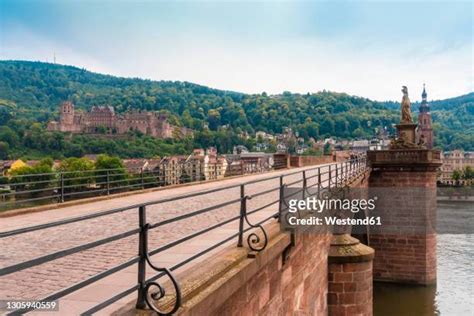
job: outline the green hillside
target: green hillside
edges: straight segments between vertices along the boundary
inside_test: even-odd
[[[0,149],[5,157],[77,156],[86,153],[103,152],[127,157],[131,156],[144,157],[176,153],[185,153],[195,146],[217,145],[220,152],[228,152],[236,144],[252,145],[252,140],[244,141],[236,136],[244,130],[252,135],[256,131],[261,130],[272,133],[277,133],[287,126],[292,127],[305,138],[333,136],[341,138],[355,138],[372,137],[374,128],[386,127],[390,130],[392,124],[398,121],[398,103],[378,102],[345,94],[324,91],[312,94],[294,94],[287,92],[280,95],[252,95],[214,89],[187,82],[153,81],[134,78],[122,78],[94,73],[76,67],[37,62],[17,61],[0,61]],[[65,100],[72,100],[79,109],[87,109],[94,105],[110,104],[119,112],[136,109],[168,112],[173,124],[189,127],[197,131],[195,139],[167,141],[153,139],[140,135],[131,135],[127,138],[114,140],[93,138],[82,136],[65,139],[65,135],[45,132],[46,121],[56,118],[58,105]],[[433,114],[437,136],[437,145],[445,149],[456,148],[474,149],[473,106],[474,93],[462,97],[433,102]]]

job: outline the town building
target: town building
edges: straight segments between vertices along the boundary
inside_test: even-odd
[[[427,101],[427,95],[425,85],[423,85],[422,100],[419,108],[418,123],[418,135],[419,139],[418,142],[424,144],[428,149],[432,149],[434,142],[432,125],[432,121],[430,111],[430,107]]]
[[[391,140],[389,139],[374,138],[370,140],[353,140],[349,147],[351,151],[359,153],[364,153],[368,151],[379,150],[388,150],[390,146]]]
[[[274,136],[263,131],[257,131],[255,135],[256,143],[255,147],[257,152],[263,152],[268,150],[271,148],[270,146],[275,144],[275,138]]]
[[[60,115],[59,122],[53,121],[48,123],[47,130],[52,131],[92,134],[96,133],[115,134],[125,134],[129,132],[139,131],[143,134],[152,136],[158,138],[169,138],[189,136],[193,134],[192,130],[184,127],[179,127],[171,125],[167,119],[167,115],[163,113],[158,114],[154,112],[144,111],[134,111],[121,114],[115,113],[114,107],[108,106],[93,106],[90,112],[86,112],[76,111],[73,102],[66,101],[61,104],[59,108]]]
[[[245,174],[265,172],[271,170],[273,165],[273,154],[267,154],[259,152],[250,152],[248,153],[243,153],[240,155],[240,159],[242,162],[243,169]]]
[[[245,146],[241,145],[238,145],[233,147],[233,153],[234,155],[238,155],[242,153],[248,153],[249,151]]]
[[[278,153],[284,153],[289,151],[295,148],[298,144],[298,132],[294,133],[291,127],[284,127],[283,129],[283,133],[279,134],[276,135],[275,138],[277,142],[276,148]]]
[[[303,144],[302,145],[298,145],[295,150],[296,154],[301,155],[305,153],[309,148],[307,145]]]
[[[255,137],[257,140],[257,141],[261,140],[263,142],[267,141],[271,141],[275,139],[275,137],[271,134],[267,133],[263,131],[257,131],[255,135]]]
[[[124,166],[128,173],[132,174],[136,174],[145,172],[149,163],[147,159],[123,159],[122,162]]]
[[[170,185],[175,185],[181,183],[180,181],[182,173],[182,169],[180,165],[181,156],[171,156],[169,157],[164,157],[161,161],[159,167],[159,174],[160,184],[165,186]]]
[[[183,183],[221,179],[225,178],[227,167],[227,162],[224,157],[218,157],[216,148],[211,147],[206,150],[202,149],[195,149],[191,155],[187,156],[174,156],[164,157],[154,169],[154,170],[158,170],[159,177],[161,178],[164,185],[169,185]]]
[[[286,153],[288,150],[287,145],[283,143],[278,143],[276,147],[278,153]]]
[[[227,167],[226,176],[232,176],[264,172],[272,170],[274,163],[273,154],[269,154],[260,152],[243,152],[239,154],[233,154],[225,155],[227,162]]]
[[[459,150],[454,150],[452,151],[442,152],[441,155],[442,164],[438,178],[439,181],[448,183],[453,180],[453,171],[457,170],[462,172],[467,166],[474,168],[474,152]]]

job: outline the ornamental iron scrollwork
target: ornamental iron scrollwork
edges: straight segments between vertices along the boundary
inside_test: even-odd
[[[144,302],[152,310],[160,315],[172,315],[178,310],[181,305],[182,296],[179,284],[169,269],[165,268],[159,267],[152,263],[148,250],[148,231],[150,227],[150,224],[145,224],[146,221],[145,208],[141,206],[139,214],[140,224],[141,227],[139,245],[140,243],[139,253],[140,257],[139,268],[139,294],[137,304],[137,308],[145,308]],[[160,309],[157,303],[167,295],[165,289],[159,282],[151,280],[146,282],[145,277],[146,265],[147,263],[152,269],[161,274],[160,276],[166,275],[170,280],[174,288],[174,291],[176,295],[174,304],[170,310],[165,311]]]
[[[252,228],[257,228],[261,230],[263,234],[263,245],[259,246],[261,243],[262,239],[257,233],[253,232],[249,233],[247,237],[247,243],[249,248],[253,251],[259,252],[264,250],[266,247],[268,243],[268,238],[267,234],[265,230],[261,224],[252,224],[249,220],[247,214],[247,212],[246,201],[251,199],[251,196],[246,195],[244,198],[242,206],[243,208],[243,219],[244,217],[246,223]]]
[[[345,199],[350,189],[350,186],[346,184],[347,185],[345,185],[341,187],[331,188],[327,193],[327,198],[330,199],[337,199],[341,200]]]
[[[163,273],[169,277],[175,290],[176,296],[175,302],[173,308],[169,311],[163,311],[154,303],[165,297],[166,293],[165,288],[156,281],[152,281],[146,282],[144,287],[145,297],[146,302],[150,309],[151,309],[160,315],[171,315],[175,313],[179,308],[181,304],[181,290],[179,285],[177,281],[171,272],[166,268],[162,268],[158,267],[152,263],[148,253],[146,255],[146,260],[150,267],[156,271]],[[155,287],[159,290],[152,293],[151,289]]]

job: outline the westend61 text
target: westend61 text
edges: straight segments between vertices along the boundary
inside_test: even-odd
[[[307,226],[316,225],[329,225],[348,226],[346,225],[359,226],[381,226],[381,217],[368,217],[357,219],[348,218],[326,217],[324,219],[315,217],[303,218],[302,219],[292,216],[288,218],[288,223],[291,225],[309,225]]]
[[[351,199],[353,200],[345,199],[325,199],[321,200],[313,197],[302,200],[293,199],[289,201],[289,212],[294,213],[300,210],[305,210],[314,211],[320,213],[326,210],[337,210],[346,211],[350,210],[351,212],[356,213],[360,211],[371,210],[375,210],[375,202],[377,198],[375,197],[372,199]]]

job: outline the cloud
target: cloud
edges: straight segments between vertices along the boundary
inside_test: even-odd
[[[419,96],[422,85],[426,81],[430,98],[445,98],[473,91],[472,28],[472,11],[466,10],[466,4],[429,3],[345,3],[336,5],[323,2],[241,3],[146,2],[135,5],[124,3],[108,8],[106,3],[100,2],[93,6],[95,14],[90,14],[91,6],[75,2],[70,5],[55,3],[54,11],[37,6],[39,18],[35,18],[29,7],[19,7],[2,22],[0,59],[52,60],[55,51],[59,63],[76,65],[93,71],[115,75],[160,80],[177,80],[194,82],[217,88],[251,93],[314,92],[326,89],[382,100],[400,100],[400,85],[409,85],[412,99],[416,100]],[[439,20],[433,21],[433,14],[443,13]]]
[[[54,40],[42,34],[38,34],[22,25],[14,25],[9,28],[8,36],[2,36],[0,52],[0,59],[9,60],[27,60],[49,62],[53,63],[56,56],[56,62],[60,64],[71,65],[103,73],[114,73],[116,67],[111,67],[99,59],[95,58],[93,54],[88,54],[75,48]]]

